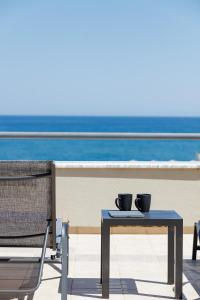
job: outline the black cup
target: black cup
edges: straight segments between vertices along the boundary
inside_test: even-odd
[[[142,212],[149,212],[151,203],[151,194],[137,194],[137,198],[135,200],[135,205],[138,210]]]
[[[132,194],[118,194],[118,198],[115,199],[115,203],[118,209],[122,211],[129,211],[131,210],[132,202]]]

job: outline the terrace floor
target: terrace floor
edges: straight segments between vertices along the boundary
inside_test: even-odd
[[[111,235],[111,269],[110,292],[110,299],[123,300],[143,300],[174,299],[173,286],[166,284],[167,274],[167,235]],[[101,285],[99,284],[100,258],[100,235],[88,235],[70,235],[69,291],[68,299],[72,300],[85,299],[101,299]],[[184,263],[183,286],[183,299],[194,300],[200,299],[200,258],[195,262],[191,262],[192,239],[192,235],[184,235]],[[45,265],[43,280],[40,287],[34,295],[27,297],[16,298],[11,295],[6,296],[0,294],[0,300],[7,299],[49,300],[60,299],[60,265]],[[5,276],[7,271],[4,266],[0,266],[0,286],[12,284],[15,277],[19,275],[22,281],[22,274],[25,275],[28,271],[25,267],[21,267],[23,271],[21,271],[19,266],[12,269],[11,276],[7,276],[7,280],[2,280]],[[37,254],[38,249],[17,249],[17,252],[21,255],[30,255]],[[13,249],[4,249],[0,251],[1,255],[8,255],[13,254]]]

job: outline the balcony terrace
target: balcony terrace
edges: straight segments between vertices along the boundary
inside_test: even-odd
[[[196,161],[186,162],[133,162],[56,162],[56,192],[57,216],[64,220],[70,220],[70,228],[69,291],[69,299],[82,299],[101,298],[101,286],[99,281],[100,271],[100,211],[105,208],[114,209],[114,199],[119,192],[128,192],[134,195],[138,192],[148,192],[152,194],[152,209],[176,210],[184,219],[184,233],[183,299],[194,300],[200,299],[200,260],[195,262],[191,261],[193,223],[199,219],[200,205],[199,197],[200,193],[200,162]],[[132,228],[120,228],[112,228],[112,233],[119,233],[111,235],[111,260],[110,299],[174,299],[173,285],[167,285],[167,238],[165,228],[144,228],[140,227]],[[60,266],[45,264],[42,284],[35,294],[26,298],[21,297],[0,295],[0,299],[34,299],[39,300],[52,299],[60,299]],[[200,139],[200,134],[169,134],[165,135],[159,134],[128,134],[118,136],[117,134],[98,134],[96,138],[103,139],[107,138],[142,139]],[[34,281],[34,267],[29,271],[25,265],[11,266],[10,270],[2,264],[0,270],[0,286],[9,286],[16,274],[19,278],[15,285],[24,284],[27,272],[31,272]],[[95,139],[95,134],[60,134],[32,133],[1,133],[0,138],[54,138],[58,139],[73,138]],[[4,248],[0,250],[1,255],[38,255],[38,249],[11,249]],[[6,275],[7,280],[1,280]]]
[[[173,285],[167,285],[167,238],[165,234],[151,235],[140,235],[120,234],[111,236],[111,268],[110,291],[110,299],[151,300],[155,300],[174,299]],[[101,286],[99,282],[100,270],[100,236],[96,234],[70,234],[69,291],[68,299],[74,300],[83,299],[101,299]],[[184,261],[183,284],[183,299],[192,300],[197,300],[200,296],[200,260],[195,262],[191,262],[192,235],[184,234]],[[20,300],[31,299],[41,300],[50,299],[55,300],[60,299],[60,265],[49,265],[45,264],[42,283],[35,294],[26,298],[20,297],[0,295],[1,300],[7,299],[11,300],[16,299]],[[5,269],[2,264],[0,271],[0,287],[9,286],[9,282],[13,284],[13,274],[18,276],[19,281],[16,281],[16,285],[24,283],[28,270],[25,265],[12,266],[12,270]],[[34,249],[21,249],[17,252],[15,248],[14,255],[38,255],[38,250]],[[13,249],[1,249],[1,255],[9,255],[13,254]],[[7,281],[1,279],[7,273]],[[34,268],[32,271],[34,281]]]

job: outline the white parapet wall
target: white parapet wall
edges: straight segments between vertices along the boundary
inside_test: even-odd
[[[152,202],[151,209],[164,210],[176,210],[184,219],[185,232],[191,232],[194,221],[200,220],[200,161],[176,162],[177,161],[158,162],[154,161],[144,162],[133,161],[127,162],[81,162],[56,162],[56,185],[57,207],[57,215],[70,222],[71,228],[71,232],[89,232],[87,233],[99,232],[101,209],[115,209],[114,201],[118,193],[133,193],[133,200],[137,193],[152,193]],[[136,232],[143,232],[141,228]]]

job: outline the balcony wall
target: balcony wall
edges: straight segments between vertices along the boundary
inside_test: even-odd
[[[176,210],[184,219],[184,232],[191,232],[194,221],[200,219],[200,162],[193,161],[191,162],[56,162],[56,182],[57,204],[57,215],[65,219],[69,219],[71,227],[71,232],[88,233],[99,232],[100,226],[100,215],[101,209],[115,209],[114,200],[118,193],[131,193],[135,196],[138,192],[152,193],[152,209]],[[159,233],[164,229],[150,228],[119,228],[112,231],[115,232],[150,232]]]

